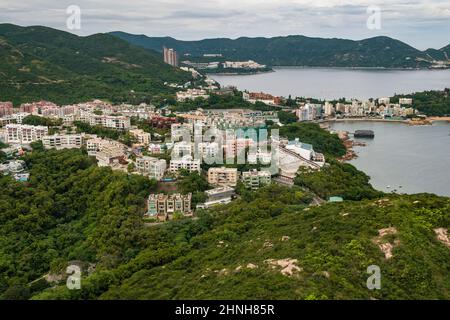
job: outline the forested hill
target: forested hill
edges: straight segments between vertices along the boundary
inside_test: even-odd
[[[332,67],[368,67],[405,68],[428,67],[433,59],[425,53],[397,40],[382,36],[358,41],[339,39],[312,38],[303,36],[294,36],[267,38],[239,38],[235,40],[222,38],[218,39],[209,39],[198,41],[182,41],[167,37],[148,37],[144,35],[134,35],[122,32],[113,32],[112,34],[134,44],[149,49],[160,51],[163,46],[174,48],[182,55],[187,54],[194,56],[201,56],[205,54],[222,54],[226,59],[241,60],[251,59],[271,66],[309,66]]]
[[[197,212],[198,218],[173,221],[159,225],[146,225],[143,216],[147,196],[155,191],[155,183],[143,177],[97,167],[92,159],[79,150],[35,151],[24,158],[31,172],[29,183],[20,183],[7,176],[0,177],[0,299],[450,299],[450,243],[445,232],[450,226],[450,199],[427,194],[415,195],[387,195],[376,191],[369,185],[369,177],[352,166],[332,160],[321,172],[301,172],[292,188],[272,184],[257,191],[239,190],[240,198],[227,205]],[[81,290],[69,290],[66,286],[66,268],[70,263],[82,266]],[[322,134],[314,137],[324,153],[332,154],[334,137],[317,127],[309,127],[297,131],[322,130]],[[378,265],[381,271],[381,290],[369,290],[366,285],[368,276],[367,267]],[[311,206],[312,192],[323,198],[335,195],[342,196],[348,201]]]
[[[65,32],[45,27],[22,27],[9,24],[0,24],[0,96],[3,101],[12,100],[15,104],[43,99],[59,103],[71,103],[83,101],[95,98],[106,99],[116,102],[124,101],[137,102],[157,95],[171,92],[171,89],[164,85],[165,81],[183,84],[191,78],[189,74],[163,63],[161,54],[140,48],[108,34],[97,34],[86,37],[81,37]]]

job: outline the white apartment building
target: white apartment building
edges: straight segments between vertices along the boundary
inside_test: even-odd
[[[378,100],[378,104],[382,104],[386,105],[390,104],[390,98],[386,97],[384,98],[379,98]]]
[[[183,157],[192,155],[193,151],[193,145],[191,142],[183,141],[182,142],[178,142],[174,144],[172,151],[172,158],[174,159],[178,159],[183,158]]]
[[[88,155],[92,156],[96,156],[97,153],[106,150],[114,150],[112,149],[118,150],[123,154],[125,154],[125,149],[126,151],[127,147],[121,143],[113,140],[104,139],[96,137],[91,139],[87,140],[86,145]]]
[[[165,160],[152,157],[144,156],[146,157],[138,158],[136,160],[136,170],[140,173],[149,177],[153,179],[160,180],[162,179],[167,168],[167,165]]]
[[[180,169],[184,169],[189,171],[192,172],[196,171],[199,172],[201,171],[201,161],[199,160],[193,160],[192,156],[187,156],[181,159],[172,159],[170,162],[170,166],[169,170],[172,172],[176,172],[180,170]]]
[[[53,135],[47,135],[42,138],[43,146],[47,149],[55,149],[60,150],[62,149],[81,148],[83,144],[83,136],[80,134],[68,134],[64,135],[58,134]]]
[[[40,140],[45,136],[48,135],[48,127],[42,126],[36,126],[16,124],[9,124],[5,126],[6,136],[6,143],[22,143],[26,144]]]
[[[402,105],[412,105],[413,101],[413,99],[411,98],[400,98],[399,100],[399,104]]]
[[[92,126],[100,126],[108,128],[116,129],[121,130],[127,130],[131,128],[131,122],[130,118],[123,116],[99,115],[89,112],[81,110],[80,114],[78,118],[81,121],[88,123]]]
[[[187,91],[183,91],[177,92],[177,101],[182,102],[188,100],[194,100],[198,98],[209,99],[209,95],[207,94],[206,90],[200,89],[188,89]]]
[[[174,143],[174,141],[179,141],[181,137],[182,138],[183,138],[190,141],[193,133],[193,129],[194,127],[192,123],[175,123],[171,125],[171,139]]]
[[[222,167],[218,168],[210,168],[208,171],[208,183],[212,185],[219,186],[235,186],[237,185],[238,177],[238,172],[236,168],[229,168]]]
[[[197,147],[198,149],[198,153],[201,158],[207,158],[211,159],[216,158],[222,156],[223,159],[222,149],[217,142],[200,142],[202,143],[198,143]]]

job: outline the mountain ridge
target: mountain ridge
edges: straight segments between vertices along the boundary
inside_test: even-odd
[[[235,39],[225,38],[213,38],[200,40],[184,41],[169,37],[149,37],[145,35],[136,35],[116,31],[111,34],[138,46],[157,51],[161,51],[163,46],[171,47],[178,51],[180,55],[190,54],[194,56],[201,56],[207,53],[214,53],[223,54],[226,59],[245,60],[251,59],[261,63],[273,66],[287,65],[300,66],[347,67],[373,67],[396,68],[423,68],[430,67],[434,61],[444,57],[443,49],[428,52],[419,50],[401,41],[385,36],[377,36],[360,40],[353,40],[338,38],[329,38],[309,37],[301,35],[291,35],[266,38],[262,37],[240,37]]]

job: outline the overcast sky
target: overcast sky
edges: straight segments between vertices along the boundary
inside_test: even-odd
[[[43,25],[67,31],[66,22],[68,16],[66,10],[69,5],[78,5],[81,9],[81,30],[72,32],[82,35],[88,35],[99,32],[122,31],[153,36],[171,36],[178,39],[187,40],[221,37],[236,38],[242,36],[262,36],[266,37],[298,34],[317,37],[333,37],[353,39],[361,39],[380,35],[384,35],[399,39],[419,49],[440,48],[450,43],[450,0],[257,0],[120,0],[98,0],[92,1],[76,0],[0,0],[0,22],[7,22],[25,26],[34,25]],[[367,7],[376,5],[381,9],[381,29],[370,30],[366,24],[368,18]]]

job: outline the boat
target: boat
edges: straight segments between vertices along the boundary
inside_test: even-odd
[[[370,130],[356,130],[354,134],[354,137],[357,138],[374,138],[375,134],[374,135],[374,131]]]

